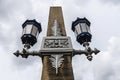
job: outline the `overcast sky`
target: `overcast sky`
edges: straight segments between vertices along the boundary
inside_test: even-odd
[[[78,56],[73,57],[73,68],[75,79],[76,80],[120,80],[120,30],[120,0],[55,0],[4,0],[0,0],[0,80],[40,80],[41,78],[42,66],[41,58],[37,57],[29,57],[28,59],[24,59],[20,57],[16,58],[12,53],[19,49],[21,50],[23,46],[20,39],[22,31],[22,27],[21,26],[23,22],[27,19],[35,19],[42,24],[42,32],[39,36],[38,41],[31,50],[39,50],[40,48],[42,37],[47,35],[46,34],[48,21],[48,17],[49,11],[50,6],[57,5],[62,6],[65,24],[66,29],[67,31],[67,35],[71,37],[73,46],[76,49],[80,49],[82,45],[80,45],[76,42],[74,34],[71,30],[71,26],[72,22],[73,21],[78,17],[86,17],[91,23],[91,31],[93,36],[92,41],[93,42],[89,45],[93,48],[95,47],[101,50],[101,52],[97,55],[93,55],[94,57],[92,62],[89,62],[84,55]]]

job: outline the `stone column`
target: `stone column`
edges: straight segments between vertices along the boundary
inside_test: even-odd
[[[49,57],[51,56],[43,56],[42,59],[43,64],[42,79],[40,80],[74,80],[73,72],[72,67],[72,56],[63,56],[64,60],[61,66],[58,70],[58,74],[56,74],[55,69],[56,68],[52,67],[52,62],[51,64]],[[61,36],[66,36],[66,33],[64,23],[62,11],[62,8],[60,7],[50,7],[49,17],[48,24],[47,36],[53,36],[51,30],[52,27],[54,23],[54,20],[57,20],[59,24],[61,32]]]

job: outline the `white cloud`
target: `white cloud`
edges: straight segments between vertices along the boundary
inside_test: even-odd
[[[112,79],[116,80],[119,80],[120,79],[119,74],[120,74],[119,70],[120,72],[119,66],[120,68],[120,58],[119,60],[120,53],[119,55],[120,49],[120,44],[119,46],[120,42],[120,37],[111,37],[111,39],[109,41],[108,50],[106,51],[101,52],[96,58],[95,64],[94,67],[95,71],[93,72],[95,72],[95,76],[96,80],[105,80],[103,79],[108,80],[114,80]]]

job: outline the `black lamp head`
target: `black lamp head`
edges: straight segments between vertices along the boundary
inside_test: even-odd
[[[22,28],[23,26],[23,34],[21,38],[22,40],[23,45],[24,44],[28,44],[32,46],[37,42],[37,38],[39,34],[42,30],[41,28],[41,24],[39,23],[34,19],[35,20],[27,20],[23,23]]]
[[[76,36],[76,40],[81,44],[83,44],[85,42],[91,42],[92,35],[91,34],[90,29],[90,25],[91,23],[85,18],[77,18],[74,22],[73,20],[72,27],[72,31],[75,32]]]

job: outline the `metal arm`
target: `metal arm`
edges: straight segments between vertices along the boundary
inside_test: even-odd
[[[29,55],[33,56],[37,56],[41,57],[41,56],[40,52],[36,51],[33,51],[29,52],[31,51],[26,51],[24,48],[22,52],[21,53],[18,49],[15,53],[12,53],[17,57],[22,56],[22,58],[28,58],[28,56],[31,56]]]
[[[21,52],[18,50],[14,53],[13,54],[17,57],[22,56],[22,58],[29,58],[27,57],[31,55],[32,56],[37,56],[41,57],[41,55],[39,51],[29,51],[30,45],[26,44],[25,46],[24,44],[24,47],[22,51]]]
[[[85,48],[85,50],[75,50],[74,48],[73,52],[73,56],[76,55],[80,54],[78,55],[85,54],[86,55],[88,60],[91,61],[93,57],[92,56],[93,53],[96,55],[101,51],[95,48],[94,49],[94,50],[89,47],[89,43],[85,42],[83,45]]]

